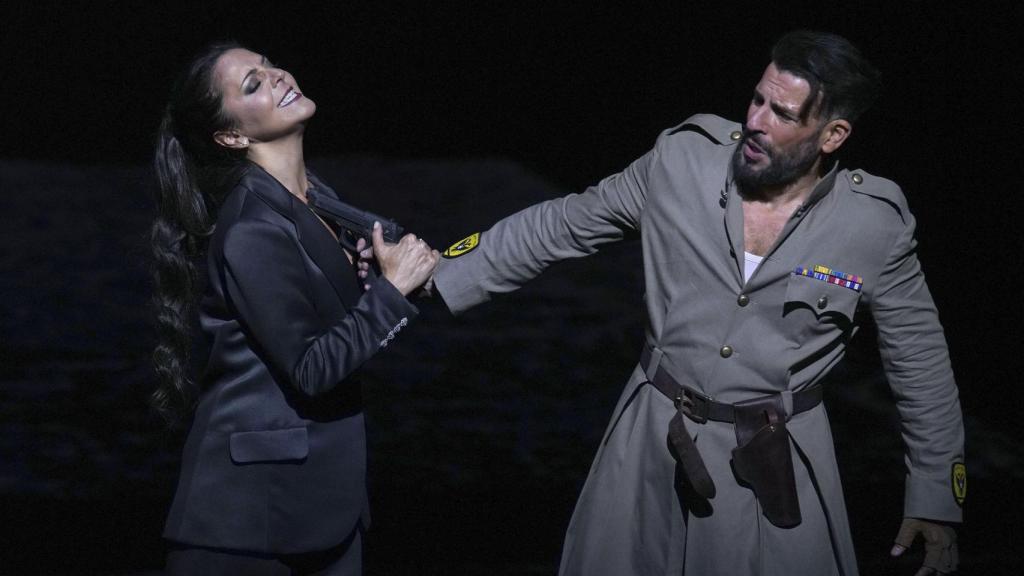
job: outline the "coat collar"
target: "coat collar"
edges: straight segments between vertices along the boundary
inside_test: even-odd
[[[274,210],[294,224],[297,238],[306,252],[323,273],[347,308],[354,307],[361,295],[354,269],[340,245],[310,208],[286,189],[280,182],[258,165],[253,164],[242,178],[242,184],[258,196]],[[324,191],[336,197],[336,192],[310,173],[310,180],[320,191]]]

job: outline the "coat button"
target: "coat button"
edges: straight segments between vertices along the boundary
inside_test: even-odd
[[[822,296],[818,299],[817,303],[817,307],[820,309],[824,309],[827,307],[828,303],[828,297],[826,296]]]
[[[741,137],[742,135],[741,131],[736,130],[738,131],[734,131],[730,134],[730,138],[734,141],[738,141]]]
[[[749,302],[749,297],[745,294],[740,294],[737,299],[737,304],[742,307],[745,307]]]
[[[858,173],[854,173],[851,178],[854,183],[860,185],[863,181],[863,177],[862,175]]]
[[[733,354],[733,350],[730,346],[726,345],[721,347],[720,352],[721,357],[725,358],[729,358]]]

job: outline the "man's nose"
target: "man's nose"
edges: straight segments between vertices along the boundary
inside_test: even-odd
[[[764,107],[752,107],[748,112],[746,125],[749,132],[762,132],[764,120]]]

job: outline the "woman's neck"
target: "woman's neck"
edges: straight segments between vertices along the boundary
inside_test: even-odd
[[[309,185],[307,178],[301,136],[300,137],[258,143],[250,146],[248,156],[251,161],[257,164],[277,180],[294,195],[304,202],[306,201],[306,191]]]

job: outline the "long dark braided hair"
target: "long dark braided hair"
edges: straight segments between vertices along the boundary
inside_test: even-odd
[[[192,410],[198,393],[197,387],[190,375],[192,330],[199,279],[196,262],[205,249],[216,220],[217,207],[248,165],[244,152],[223,147],[214,141],[214,132],[232,128],[234,121],[223,111],[221,94],[214,84],[213,73],[219,57],[227,51],[241,46],[232,42],[212,44],[196,57],[175,84],[161,122],[155,153],[154,164],[159,186],[157,196],[158,214],[151,228],[151,245],[154,258],[152,272],[155,285],[153,302],[158,336],[152,359],[159,383],[151,398],[152,406],[171,423]]]

